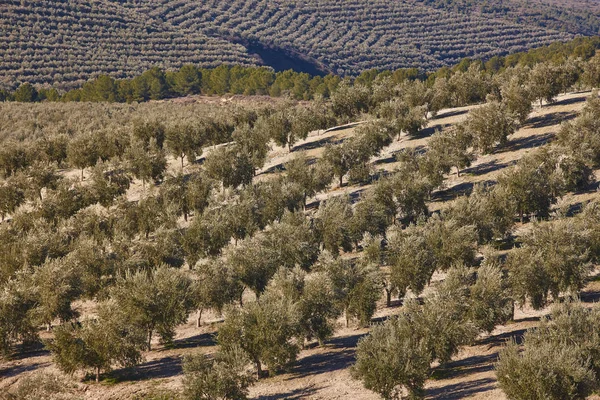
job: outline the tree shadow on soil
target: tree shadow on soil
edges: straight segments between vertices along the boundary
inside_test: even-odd
[[[496,150],[494,153],[495,154],[518,151],[518,150],[527,149],[538,147],[548,143],[554,137],[554,133],[546,133],[544,134],[536,135],[519,138],[510,140],[506,145]]]
[[[359,339],[367,334],[364,333],[354,335],[335,338],[328,341],[324,349],[324,352],[310,355],[299,360],[290,372],[290,379],[297,379],[329,372],[345,369],[351,366],[355,361],[355,350]]]
[[[431,136],[436,133],[436,132],[441,131],[452,125],[450,124],[438,124],[422,129],[417,133],[413,135],[409,136],[409,140],[416,140],[430,137]]]
[[[494,364],[498,358],[498,353],[497,352],[487,355],[479,355],[448,363],[442,367],[436,368],[433,375],[439,380],[456,378],[471,374],[492,371],[494,368]]]
[[[516,160],[511,161],[504,163],[500,163],[499,164],[497,160],[493,160],[488,162],[479,164],[465,169],[460,173],[467,174],[477,176],[484,175],[516,164]]]
[[[21,360],[34,357],[49,356],[50,352],[44,345],[41,341],[37,341],[27,344],[20,344],[16,346],[14,354],[11,354],[9,358],[11,360]]]
[[[175,340],[172,345],[165,349],[182,349],[199,347],[210,346],[216,346],[215,333],[209,332],[194,336],[183,339]]]
[[[540,128],[552,126],[557,125],[565,121],[573,119],[577,116],[577,113],[571,112],[554,112],[551,113],[535,117],[528,119],[523,127],[530,128]]]
[[[308,396],[313,395],[319,390],[313,386],[312,384],[311,386],[304,388],[295,389],[287,392],[270,395],[261,395],[256,398],[258,400],[299,400],[307,397]]]
[[[169,378],[178,375],[182,373],[182,358],[178,356],[168,356],[162,358],[149,361],[141,364],[135,367],[121,369],[113,371],[110,375],[120,381],[126,380],[129,381],[138,381],[154,379]]]
[[[462,399],[476,394],[494,390],[496,387],[494,378],[484,378],[476,380],[449,385],[438,388],[431,388],[426,391],[426,399],[436,399],[453,400]]]
[[[323,147],[328,144],[335,144],[333,145],[340,144],[344,139],[340,139],[335,136],[323,138],[322,139],[298,145],[292,148],[291,152],[295,152],[315,149],[318,148]]]
[[[431,198],[431,202],[445,202],[456,198],[463,195],[470,195],[472,192],[474,187],[474,183],[470,182],[465,182],[453,186],[446,189],[436,191],[432,193]]]
[[[584,102],[588,99],[589,93],[585,95],[562,100],[552,103],[551,104],[552,106],[569,105]]]
[[[584,291],[580,293],[580,298],[582,302],[587,303],[595,303],[599,301],[600,301],[600,291]]]
[[[37,363],[22,365],[18,365],[6,368],[0,369],[0,380],[13,377],[25,372],[34,371],[51,365],[51,362],[41,362]]]
[[[492,335],[479,341],[478,340],[478,344],[484,345],[488,345],[488,348],[490,348],[498,346],[502,346],[510,340],[514,340],[518,344],[522,344],[524,334],[527,332],[527,329],[519,329],[512,331],[503,333],[495,335]],[[535,321],[540,320],[536,316]]]
[[[469,110],[452,110],[454,111],[450,111],[438,114],[434,117],[430,119],[433,120],[451,117],[465,114],[469,112]]]

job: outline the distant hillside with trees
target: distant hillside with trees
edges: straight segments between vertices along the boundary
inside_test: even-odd
[[[189,0],[123,1],[100,0],[91,3],[80,0],[38,1],[8,1],[4,3],[0,19],[0,87],[13,90],[21,83],[45,84],[67,89],[78,87],[88,80],[102,74],[118,79],[131,78],[154,67],[169,71],[190,63],[201,68],[213,68],[220,65],[267,66],[278,70],[292,68],[302,72],[355,76],[368,69],[391,70],[416,67],[429,71],[458,62],[465,57],[487,59],[571,39],[578,34],[597,35],[599,23],[594,7],[570,7],[542,2],[525,7],[516,0],[504,0],[497,8],[483,4],[473,5],[465,0],[447,1],[418,0],[390,1],[277,0],[193,1]]]
[[[34,102],[53,101],[116,102],[140,102],[196,95],[232,95],[284,97],[299,100],[328,99],[341,87],[342,91],[352,82],[369,87],[375,82],[387,79],[393,85],[417,81],[430,90],[457,73],[465,72],[471,68],[496,79],[501,79],[502,73],[514,67],[531,68],[543,62],[558,67],[566,63],[570,72],[563,79],[570,80],[573,73],[580,73],[584,63],[593,57],[600,45],[600,37],[579,37],[569,42],[557,42],[550,45],[504,56],[495,56],[486,61],[466,58],[451,67],[443,67],[434,72],[428,72],[415,68],[403,68],[392,71],[374,69],[366,70],[353,79],[331,74],[324,76],[290,70],[275,72],[269,67],[260,66],[220,65],[215,68],[201,68],[189,63],[178,69],[167,71],[154,67],[131,79],[115,79],[108,75],[102,74],[86,82],[80,87],[66,91],[52,87],[22,83],[13,91],[0,89],[0,101]]]

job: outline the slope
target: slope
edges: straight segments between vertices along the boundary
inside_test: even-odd
[[[292,67],[302,71],[353,75],[370,68],[389,69],[416,67],[429,70],[454,63],[464,57],[488,58],[495,55],[518,51],[572,38],[572,34],[529,24],[496,19],[496,15],[455,12],[452,7],[435,8],[420,1],[314,0],[299,2],[295,0],[238,0],[225,2],[212,0],[195,1],[189,0],[98,0],[90,3],[80,0],[7,0],[0,14],[0,87],[13,88],[21,82],[55,85],[64,88],[71,88],[98,74],[109,74],[117,78],[131,77],[155,65],[169,70],[189,62],[208,68],[223,63],[249,65],[262,64],[282,68]],[[273,60],[286,56],[289,62],[279,67]]]

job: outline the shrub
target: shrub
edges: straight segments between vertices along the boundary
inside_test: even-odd
[[[217,353],[213,359],[203,354],[185,356],[183,364],[184,378],[184,398],[192,400],[243,400],[248,398],[248,387],[253,383],[253,378],[247,368],[249,361],[241,349],[233,347],[225,351]]]

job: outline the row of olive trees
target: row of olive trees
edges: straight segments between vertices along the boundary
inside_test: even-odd
[[[488,260],[474,272],[463,266],[451,269],[446,279],[438,288],[436,292],[430,295],[420,304],[414,300],[407,301],[401,313],[373,329],[371,333],[360,341],[357,348],[357,360],[352,371],[354,376],[362,381],[366,388],[373,390],[385,399],[395,399],[403,396],[405,390],[411,398],[422,398],[425,381],[430,374],[432,361],[437,361],[442,365],[447,362],[457,353],[460,346],[473,342],[479,332],[489,332],[498,324],[504,323],[512,317],[512,302],[505,289],[506,281],[500,268],[496,263]]]
[[[565,399],[584,399],[599,388],[599,367],[600,333],[598,329],[600,314],[598,307],[588,308],[577,302],[566,302],[553,308],[550,316],[543,318],[539,327],[527,331],[523,337],[522,348],[513,341],[501,350],[496,368],[496,373],[500,387],[510,399],[518,400],[541,398],[554,400]]]
[[[478,189],[474,195],[458,201],[449,212],[450,217],[433,218],[388,234],[388,227],[395,222],[410,223],[427,214],[427,202],[433,189],[441,184],[445,170],[436,159],[434,148],[424,154],[407,151],[398,156],[399,170],[380,182],[353,207],[344,198],[333,198],[323,202],[313,219],[286,211],[299,211],[310,196],[327,188],[336,170],[328,157],[312,165],[301,156],[286,165],[287,175],[267,182],[252,183],[252,168],[247,182],[228,185],[211,175],[208,161],[203,173],[166,178],[156,196],[145,196],[139,202],[114,201],[130,183],[123,173],[102,162],[94,170],[93,178],[84,184],[54,177],[52,169],[32,191],[25,182],[22,196],[31,199],[35,209],[18,212],[9,226],[3,225],[3,256],[13,267],[3,272],[3,295],[0,309],[5,328],[3,347],[8,350],[14,342],[32,340],[39,325],[50,325],[57,319],[66,322],[77,317],[71,303],[78,298],[112,298],[128,305],[126,293],[130,293],[163,263],[180,268],[186,261],[193,270],[193,282],[184,277],[185,308],[161,315],[165,323],[144,317],[156,307],[152,282],[141,291],[151,296],[133,300],[131,327],[114,321],[116,333],[127,336],[122,348],[110,350],[114,356],[93,356],[99,364],[89,365],[78,359],[65,368],[102,370],[117,362],[138,362],[141,349],[149,348],[155,331],[167,343],[175,326],[184,321],[189,311],[211,309],[219,311],[240,299],[246,287],[261,300],[230,314],[259,312],[280,267],[292,272],[297,267],[325,275],[331,297],[322,296],[323,308],[331,314],[306,316],[327,324],[295,330],[306,323],[292,318],[282,348],[271,344],[264,354],[251,353],[253,344],[236,343],[260,369],[263,363],[273,372],[286,365],[272,364],[270,350],[280,351],[292,361],[301,338],[314,337],[323,340],[332,329],[331,321],[342,314],[368,324],[384,285],[389,294],[404,295],[408,289],[418,294],[436,270],[446,270],[454,263],[473,265],[476,245],[507,235],[516,215],[525,214],[548,215],[550,205],[565,191],[575,189],[589,180],[582,169],[554,147],[529,156],[502,178],[495,189]],[[563,261],[558,257],[583,257],[568,247],[547,265],[539,262],[540,255],[525,253],[514,265],[531,265],[531,276],[545,276],[540,290],[509,268],[516,289],[523,282],[518,301],[530,300],[542,305],[550,295],[578,288],[587,269]],[[342,250],[360,249],[363,234],[386,236],[390,253],[370,260],[389,260],[390,274],[388,278],[368,264],[336,260],[314,264],[322,248],[335,255]],[[367,123],[349,143],[358,143],[374,155],[393,139],[401,122],[394,119]],[[261,153],[252,151],[257,125],[284,110],[258,116],[253,124],[244,122],[236,128],[240,137],[230,146],[246,156]],[[567,146],[575,152],[589,152],[593,143],[581,149],[575,145],[594,140],[595,101],[591,99],[583,115],[572,124],[586,128],[584,139]],[[80,355],[92,351],[96,345],[85,346],[87,332],[64,325],[63,345]],[[134,134],[142,148],[167,143],[168,134],[155,124],[144,133]],[[27,172],[7,173],[14,182],[34,180],[38,169],[32,168]],[[504,103],[493,101],[484,106],[490,115],[507,116]],[[178,227],[177,216],[195,215],[190,227]],[[98,203],[105,207],[105,215],[85,207]],[[477,113],[468,117],[465,126],[477,126]],[[574,283],[560,281],[563,275],[579,277]],[[307,299],[311,309],[318,309],[314,298]],[[533,199],[528,188],[541,187]],[[301,301],[292,296],[290,302],[295,309]],[[575,247],[581,238],[575,235],[569,242]],[[364,249],[372,253],[379,246],[371,244]],[[118,345],[116,336],[102,339]],[[395,116],[405,117],[403,105]],[[134,358],[119,359],[124,352]],[[499,130],[504,132],[505,123],[498,123]],[[565,265],[576,272],[561,271]],[[234,187],[224,191],[220,186]]]

